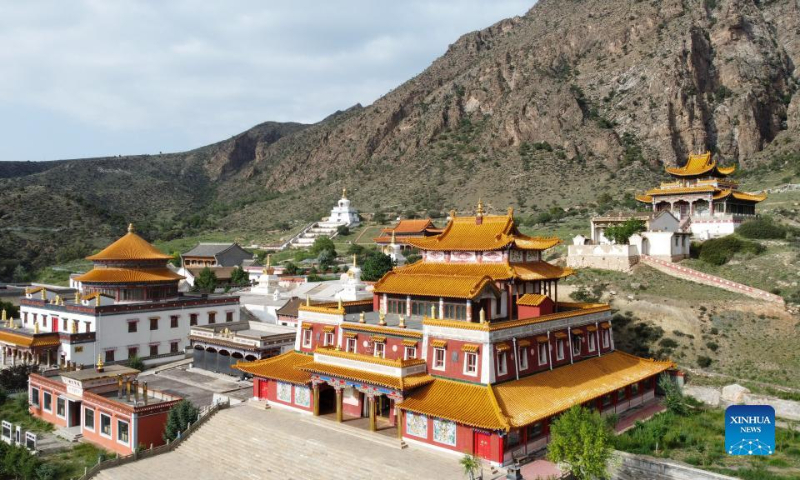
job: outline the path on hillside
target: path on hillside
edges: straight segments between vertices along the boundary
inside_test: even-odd
[[[366,435],[378,435],[365,431],[352,436],[319,424],[328,421],[274,408],[267,410],[244,404],[219,411],[178,447],[173,451],[102,471],[93,478],[105,480],[166,480],[189,479],[195,480],[246,479],[325,479],[440,480],[465,478],[459,463],[459,456],[428,451],[417,447],[402,449],[367,439]],[[485,478],[491,478],[487,469]]]
[[[742,294],[750,297],[769,302],[784,305],[784,299],[780,296],[736,282],[695,270],[686,267],[678,264],[654,258],[647,255],[640,255],[640,262],[671,276],[690,281],[719,288],[736,293]]]

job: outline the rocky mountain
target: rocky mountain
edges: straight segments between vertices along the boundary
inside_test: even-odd
[[[800,59],[800,6],[797,0],[540,0],[525,16],[504,20],[484,30],[464,35],[427,69],[367,107],[355,106],[312,126],[268,123],[212,146],[180,154],[66,161],[43,171],[0,165],[0,227],[17,240],[0,240],[0,245],[38,245],[43,239],[30,228],[59,228],[57,239],[84,243],[122,229],[126,218],[144,222],[154,238],[218,229],[257,238],[290,222],[314,218],[326,210],[344,185],[361,211],[439,211],[470,206],[480,195],[499,211],[511,204],[524,214],[556,204],[567,206],[586,204],[604,190],[618,196],[659,179],[662,164],[680,164],[690,151],[714,150],[720,160],[752,171],[779,153],[798,150],[796,141],[800,114],[796,65]]]

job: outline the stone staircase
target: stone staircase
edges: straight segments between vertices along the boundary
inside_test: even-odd
[[[781,296],[722,278],[694,270],[678,264],[654,258],[647,255],[641,255],[639,260],[643,263],[669,275],[686,280],[723,289],[729,291],[765,301],[785,305],[784,299]]]
[[[74,427],[65,428],[60,428],[54,431],[54,435],[69,442],[75,442],[79,441],[82,437],[81,428],[79,425]]]
[[[171,480],[187,478],[194,480],[245,479],[312,479],[317,478],[351,480],[382,478],[381,480],[462,478],[461,468],[458,464],[459,457],[414,449],[401,450],[396,439],[393,448],[362,438],[357,435],[349,435],[337,430],[344,427],[326,428],[322,422],[335,423],[322,419],[311,419],[307,416],[274,408],[268,410],[241,405],[219,411],[173,451],[150,457],[98,472],[93,478],[108,480]]]

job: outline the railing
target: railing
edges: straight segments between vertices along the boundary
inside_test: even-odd
[[[217,404],[201,407],[198,419],[195,423],[189,425],[185,431],[178,433],[178,438],[163,445],[140,451],[136,450],[133,454],[122,457],[118,457],[100,462],[90,468],[87,467],[84,474],[77,480],[87,480],[92,478],[103,470],[120,466],[139,460],[175,450],[182,442],[186,440],[218,411],[230,407],[230,402],[221,402]]]

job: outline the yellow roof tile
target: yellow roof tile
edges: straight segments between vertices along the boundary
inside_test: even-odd
[[[172,256],[165,254],[148,242],[139,236],[129,228],[129,232],[97,254],[87,257],[87,259],[92,261],[103,260],[170,260]]]
[[[437,348],[446,348],[447,342],[446,340],[436,339],[430,341],[431,346]]]
[[[435,228],[435,226],[430,218],[426,219],[403,219],[397,222],[397,224],[393,227],[382,229],[382,233],[391,235],[392,231],[403,234],[410,233],[420,233],[429,228]]]
[[[232,367],[244,372],[257,376],[297,384],[306,384],[310,383],[310,374],[297,368],[313,361],[313,357],[293,351],[289,351],[278,356],[252,362],[239,362]]]
[[[548,298],[546,295],[527,293],[520,297],[517,301],[517,305],[530,306],[537,306],[541,305],[544,300]]]
[[[492,278],[488,276],[480,277],[436,275],[417,275],[401,274],[397,272],[389,272],[374,285],[374,292],[378,293],[431,296],[470,299],[478,297],[487,287],[499,296],[499,292],[493,282]]]
[[[675,367],[671,361],[657,361],[639,358],[622,352],[617,351],[600,357],[595,357],[577,363],[527,377],[511,382],[499,384],[494,387],[496,398],[502,410],[512,426],[519,427],[531,424],[566,410],[574,406],[615,391],[625,386]]]
[[[499,352],[507,351],[511,350],[511,346],[509,344],[505,343],[500,343],[496,345],[496,350]]]
[[[410,375],[403,377],[398,377],[335,365],[317,362],[311,362],[297,368],[306,372],[357,381],[363,382],[369,384],[378,385],[403,391],[417,388],[433,381],[433,377],[425,373]]]
[[[74,278],[78,281],[85,283],[139,283],[180,281],[184,277],[167,268],[145,269],[121,268],[95,268],[90,271]]]
[[[649,195],[636,195],[635,198],[637,201],[645,203],[652,203],[653,198]]]
[[[561,242],[555,238],[547,238],[531,237],[523,234],[517,229],[511,216],[487,216],[483,216],[479,225],[475,216],[453,218],[439,235],[427,237],[407,239],[407,243],[422,250],[451,251],[483,251],[498,250],[512,244],[521,249],[532,250],[542,250],[550,248]]]
[[[414,340],[403,340],[402,343],[405,346],[414,347],[418,345],[418,341]]]
[[[671,195],[691,193],[712,193],[718,190],[715,186],[700,186],[693,186],[673,188],[658,188],[652,189],[646,192],[646,196],[651,196]]]
[[[419,390],[413,392],[398,406],[403,410],[449,420],[473,427],[490,430],[508,430],[509,426],[507,421],[501,412],[490,386],[472,384],[437,378]]]
[[[750,201],[757,202],[761,202],[767,198],[767,194],[756,194],[752,193],[740,192],[730,189],[726,189],[717,194],[712,198],[715,200],[720,200],[726,198],[730,196],[738,200]]]
[[[562,267],[543,261],[510,264],[508,263],[475,263],[467,264],[430,262],[421,260],[412,264],[398,268],[386,274],[385,278],[391,274],[472,277],[474,278],[488,276],[493,280],[498,281],[514,278],[526,280],[560,279],[574,274],[574,269]]]
[[[480,347],[480,345],[474,344],[463,344],[461,348],[462,351],[467,352],[474,353],[479,351]]]
[[[26,348],[56,346],[60,344],[59,338],[57,333],[40,335],[20,333],[5,331],[0,331],[0,342],[15,345]]]
[[[669,174],[677,176],[694,176],[706,174],[716,174],[722,176],[727,176],[731,174],[736,170],[736,166],[723,167],[719,166],[715,160],[712,160],[710,151],[702,154],[692,154],[685,165],[681,167],[666,167],[666,170]]]

